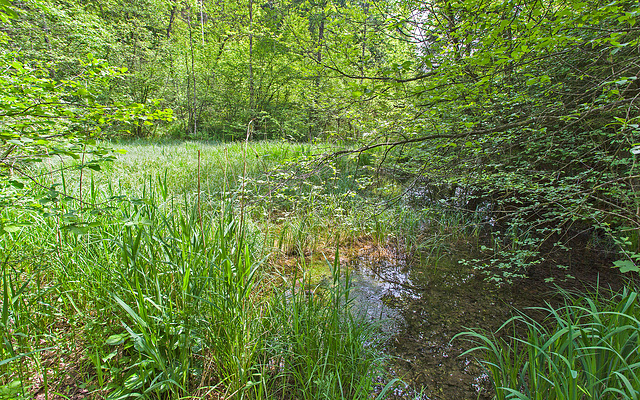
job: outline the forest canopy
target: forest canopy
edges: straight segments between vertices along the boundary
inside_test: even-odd
[[[638,151],[639,37],[637,1],[428,1],[224,1],[117,0],[69,1],[29,0],[2,3],[3,76],[3,163],[14,165],[15,146],[57,135],[43,132],[52,122],[26,127],[46,114],[68,122],[55,124],[55,132],[81,132],[85,135],[148,137],[162,135],[196,139],[233,140],[245,138],[249,124],[253,139],[317,140],[350,146],[331,155],[374,153],[379,171],[397,173],[414,183],[427,182],[452,191],[462,187],[470,198],[462,207],[473,213],[490,210],[498,218],[485,221],[489,231],[520,237],[508,250],[488,246],[498,256],[485,263],[487,269],[510,264],[506,278],[521,275],[528,265],[540,262],[542,246],[548,252],[581,234],[607,237],[623,254],[617,265],[633,271],[640,249],[636,155]],[[56,108],[64,96],[64,107],[76,107],[75,111]],[[15,89],[26,85],[35,90]],[[30,150],[20,156],[29,158]]]

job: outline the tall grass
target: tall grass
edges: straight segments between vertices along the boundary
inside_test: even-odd
[[[315,399],[344,399],[369,398],[373,388],[372,371],[376,370],[380,355],[376,353],[375,346],[381,339],[374,326],[367,322],[365,315],[351,313],[352,300],[350,296],[351,287],[348,273],[343,277],[337,252],[331,270],[333,279],[331,286],[323,288],[311,287],[308,279],[306,285],[297,287],[295,276],[289,286],[291,290],[277,292],[269,302],[267,318],[268,329],[275,338],[268,345],[265,352],[265,374],[272,377],[267,388],[270,393],[279,393],[278,398]],[[308,278],[303,277],[301,283]]]
[[[43,185],[60,184],[66,194],[44,203],[46,210],[36,214],[5,208],[5,217],[25,222],[21,229],[0,237],[1,286],[0,327],[0,399],[31,398],[37,391],[48,397],[74,395],[73,390],[95,398],[121,399],[136,398],[245,398],[252,399],[371,398],[375,376],[380,370],[383,358],[377,350],[373,326],[351,310],[349,275],[334,263],[333,283],[316,294],[309,294],[297,279],[280,276],[268,263],[265,234],[249,216],[241,217],[250,187],[240,191],[243,165],[234,149],[206,148],[201,166],[178,156],[182,152],[203,150],[203,146],[178,145],[153,150],[166,160],[147,156],[133,157],[108,168],[103,178],[85,173],[81,200],[101,205],[95,208],[81,207],[78,176],[68,171],[61,182],[43,174]],[[267,154],[275,154],[273,164],[289,151],[274,144],[255,149],[259,159]],[[246,176],[265,170],[267,161],[250,164]],[[202,182],[193,178],[200,169]]]
[[[501,330],[513,329],[515,333],[522,329],[526,332],[524,336],[515,334],[497,337],[477,331],[467,331],[456,336],[473,342],[478,345],[469,351],[478,354],[494,385],[496,399],[565,399],[569,400],[588,399],[636,399],[640,397],[640,306],[637,291],[626,289],[607,298],[600,295],[588,296],[574,296],[564,293],[565,305],[560,307],[547,307],[538,309],[548,314],[547,320],[539,323],[523,315],[514,316],[502,326]]]

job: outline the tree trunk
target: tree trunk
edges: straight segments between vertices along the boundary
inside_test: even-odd
[[[175,4],[171,10],[169,24],[167,28],[166,35],[167,39],[171,38],[170,37],[171,32],[177,9],[177,7]]]
[[[363,9],[365,13],[363,28],[363,35],[361,53],[361,63],[360,67],[361,77],[365,76],[364,72],[365,68],[366,43],[367,41],[367,32],[368,12],[369,4],[365,2],[363,5]],[[360,78],[360,85],[364,84],[363,83],[363,78]]]
[[[204,50],[205,44],[204,25],[204,15],[203,11],[204,5],[203,6],[204,0],[201,0],[200,3],[200,19],[201,25],[202,45]]]
[[[194,50],[192,30],[191,19],[191,9],[189,12],[187,20],[189,28],[189,35],[191,58],[191,64],[192,86],[192,116],[189,118],[192,119],[193,127],[192,134],[196,136],[197,130],[197,126],[196,103],[196,84],[194,64]]]

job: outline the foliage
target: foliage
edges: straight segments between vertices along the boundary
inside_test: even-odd
[[[353,311],[348,273],[341,270],[336,256],[331,283],[314,289],[307,281],[280,275],[265,255],[265,245],[270,239],[267,224],[258,232],[247,197],[262,196],[253,185],[234,180],[240,175],[261,175],[268,163],[304,154],[303,146],[271,142],[247,148],[262,158],[245,167],[241,144],[218,145],[190,143],[148,144],[137,142],[124,146],[129,150],[122,158],[89,177],[83,197],[101,206],[78,211],[72,223],[64,212],[59,219],[17,208],[3,210],[5,218],[30,222],[1,237],[3,251],[1,304],[3,345],[0,356],[0,382],[10,398],[28,397],[35,391],[89,390],[93,396],[111,398],[174,398],[211,396],[257,398],[287,397],[292,398],[371,398],[375,376],[385,361],[375,344],[381,339],[370,321]],[[63,173],[54,167],[53,178],[62,179],[71,197],[58,200],[57,206],[64,210],[80,210],[79,171],[71,168]],[[66,376],[83,371],[73,384],[66,381]],[[200,171],[201,181],[193,182],[194,170]],[[203,155],[200,165],[197,161],[198,150]]]
[[[114,151],[96,141],[104,127],[108,125],[124,129],[132,125],[145,124],[152,125],[154,120],[171,118],[170,110],[152,110],[153,106],[131,103],[105,102],[103,93],[110,83],[122,76],[126,69],[116,69],[90,55],[86,60],[80,62],[81,69],[74,79],[54,79],[49,77],[55,69],[52,65],[22,63],[18,53],[6,52],[1,55],[7,67],[0,79],[0,181],[1,192],[0,204],[3,208],[20,204],[49,213],[53,210],[48,206],[62,196],[67,196],[66,191],[53,185],[43,196],[35,198],[25,190],[25,185],[33,184],[40,185],[38,178],[31,171],[34,163],[48,162],[53,158],[69,158],[82,161],[76,168],[87,168],[95,171],[100,170],[100,163],[114,159]],[[17,230],[16,221],[2,220],[2,229],[4,233]]]
[[[468,352],[481,354],[481,361],[494,385],[496,399],[581,399],[585,397],[603,399],[627,399],[636,398],[640,387],[639,372],[640,364],[639,351],[640,318],[638,299],[638,292],[626,289],[619,293],[613,293],[609,299],[601,295],[578,297],[564,293],[565,306],[555,307],[548,306],[539,310],[548,314],[547,320],[540,323],[524,315],[518,315],[507,321],[495,335],[482,333],[476,330],[461,333],[454,338],[468,340],[478,345]],[[526,334],[519,335],[523,327]]]
[[[357,74],[357,63],[331,63],[343,76],[369,83],[366,98],[384,99],[397,108],[367,119],[379,127],[368,130],[360,148],[335,155],[385,148],[385,157],[377,170],[386,169],[410,187],[456,187],[463,195],[435,199],[474,214],[492,213],[483,225],[484,237],[489,237],[484,256],[475,263],[496,280],[506,281],[525,276],[551,252],[567,250],[569,239],[586,230],[593,237],[604,236],[619,249],[626,270],[635,269],[638,232],[635,148],[638,139],[637,118],[637,54],[639,35],[635,24],[639,6],[634,2],[480,2],[468,1],[400,2],[397,8],[379,8],[380,18],[388,23],[383,29],[390,36],[403,36],[415,43],[415,56],[400,62],[371,67],[368,75]],[[474,197],[460,204],[453,197],[466,197]]]
[[[73,58],[83,58],[88,51],[114,65],[126,66],[129,70],[119,85],[111,87],[109,96],[116,100],[144,103],[151,98],[164,98],[163,106],[171,106],[179,121],[171,132],[178,137],[189,135],[194,138],[212,137],[225,140],[244,138],[248,121],[254,119],[255,136],[261,139],[283,137],[297,140],[351,129],[351,122],[358,118],[343,103],[363,104],[351,94],[360,90],[326,68],[323,61],[345,63],[356,61],[362,71],[394,54],[389,44],[378,39],[382,23],[365,7],[347,2],[302,2],[290,0],[273,2],[251,1],[239,2],[223,1],[214,3],[200,1],[176,2],[168,0],[146,0],[134,3],[97,1],[89,3],[71,0],[60,3],[46,0],[17,2],[19,18],[13,20],[8,33],[13,40],[10,45],[21,50],[27,59],[55,61],[63,66],[56,72],[61,76],[74,76]],[[328,52],[323,48],[341,43],[351,48],[341,53]],[[131,132],[138,136],[151,134],[141,126]],[[352,36],[351,29],[359,32]]]
[[[366,355],[355,366],[343,354],[368,354],[359,341],[371,332],[359,329],[345,302],[308,297],[290,298],[297,286],[267,294],[258,283],[257,261],[275,242],[280,258],[316,250],[334,227],[351,237],[368,233],[380,240],[394,237],[409,251],[441,252],[443,236],[456,241],[474,241],[481,254],[466,261],[498,283],[525,278],[574,246],[596,245],[623,272],[639,271],[640,231],[637,164],[640,141],[637,2],[418,0],[360,2],[323,0],[232,1],[118,0],[25,0],[13,4],[0,0],[0,16],[3,71],[0,75],[0,239],[7,242],[3,274],[3,325],[28,323],[28,306],[42,307],[37,328],[71,318],[69,310],[86,310],[91,316],[107,312],[123,327],[106,344],[92,343],[90,359],[99,381],[115,383],[120,395],[160,393],[188,394],[196,375],[225,394],[240,393],[260,397],[272,390],[304,398],[306,386],[332,397],[365,395],[370,362]],[[94,174],[116,155],[98,140],[123,136],[154,137],[166,134],[176,138],[246,141],[206,153],[210,163],[180,156],[202,148],[199,144],[158,145],[144,160],[148,174],[130,166],[141,158],[122,158],[128,167],[118,183],[101,181]],[[11,380],[23,388],[29,360],[48,355],[17,329],[4,356]],[[12,246],[33,245],[26,232],[43,236],[34,253],[17,260]],[[321,327],[317,336],[308,336],[305,348],[295,335],[310,321]],[[248,146],[254,138],[309,142],[305,145],[288,147],[279,142]],[[411,209],[401,213],[376,207],[380,198]],[[264,342],[276,330],[285,332],[267,357]],[[218,376],[204,376],[203,357],[214,359]],[[79,287],[61,281],[62,271],[74,271]],[[38,254],[56,254],[56,267],[40,263]],[[252,224],[261,224],[265,231],[248,240]],[[60,315],[44,305],[58,302],[66,307]],[[343,327],[358,340],[337,340]],[[31,273],[43,285],[29,293]],[[122,284],[109,280],[111,268],[119,271]],[[217,331],[209,329],[215,319],[228,322]],[[344,372],[324,376],[327,365]],[[300,321],[282,317],[292,310]]]

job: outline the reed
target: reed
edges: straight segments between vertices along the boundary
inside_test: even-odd
[[[596,294],[589,296],[575,296],[563,291],[564,305],[559,307],[546,306],[537,310],[547,313],[548,318],[541,323],[522,315],[515,316],[506,322],[499,332],[507,335],[488,334],[475,330],[464,332],[455,337],[473,342],[477,345],[466,353],[476,353],[493,382],[496,399],[622,399],[637,399],[640,395],[640,305],[638,301],[638,291],[627,289],[606,297]],[[524,335],[508,334],[507,329],[517,332],[525,331]]]
[[[3,209],[4,217],[23,222],[19,229],[0,236],[1,299],[0,399],[30,398],[38,391],[50,397],[67,390],[82,390],[90,398],[126,399],[131,398],[170,399],[211,397],[259,399],[328,398],[371,399],[374,380],[385,360],[376,345],[375,328],[352,309],[350,297],[349,273],[333,263],[333,284],[311,296],[296,278],[274,275],[277,270],[267,262],[270,248],[264,246],[267,233],[261,231],[248,205],[242,214],[240,204],[258,192],[252,182],[267,164],[246,163],[247,186],[241,191],[239,176],[245,167],[241,159],[225,151],[198,144],[161,145],[153,151],[167,158],[162,163],[131,144],[128,158],[107,168],[105,175],[84,174],[83,179],[68,170],[58,176],[67,193],[46,204],[45,211],[32,213],[17,209]],[[307,237],[314,234],[312,220],[294,228],[301,246],[308,246]],[[253,150],[260,154],[284,152],[279,144],[246,150],[249,158]],[[201,165],[188,160],[179,154],[201,151]],[[49,187],[51,174],[41,177]],[[285,152],[297,152],[294,145]]]

